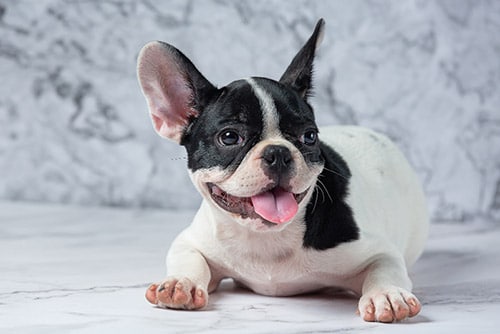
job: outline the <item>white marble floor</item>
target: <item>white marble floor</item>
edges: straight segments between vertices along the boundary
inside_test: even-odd
[[[282,298],[263,297],[234,287],[230,281],[224,282],[220,289],[212,295],[208,309],[199,312],[171,311],[151,307],[142,295],[148,283],[161,278],[164,272],[164,255],[172,239],[188,222],[192,212],[177,213],[150,210],[140,211],[118,209],[82,208],[16,203],[0,203],[0,333],[7,333],[230,333],[454,333],[498,333],[500,308],[500,224],[486,223],[465,226],[440,224],[433,226],[426,252],[413,271],[416,293],[424,304],[423,312],[412,320],[397,324],[381,324],[365,323],[355,314],[356,300],[346,296],[329,294]]]

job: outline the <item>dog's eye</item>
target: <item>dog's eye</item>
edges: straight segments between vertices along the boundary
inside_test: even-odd
[[[317,141],[318,137],[317,132],[316,130],[308,130],[302,135],[300,139],[303,144],[311,146],[314,145]]]
[[[225,130],[219,134],[219,141],[222,145],[227,146],[237,145],[242,143],[243,139],[236,131],[232,130]]]

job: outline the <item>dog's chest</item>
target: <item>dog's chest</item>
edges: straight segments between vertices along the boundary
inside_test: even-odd
[[[319,290],[328,286],[326,283],[327,279],[324,278],[325,274],[321,275],[315,272],[311,273],[303,273],[294,277],[282,276],[270,276],[266,279],[264,276],[259,280],[251,279],[248,281],[243,281],[242,283],[257,293],[272,296],[288,296],[301,294]]]
[[[214,223],[211,228],[206,224],[196,224],[198,246],[211,268],[214,279],[231,278],[259,294],[275,296],[281,296],[294,295],[313,291],[333,285],[340,287],[345,287],[345,276],[353,272],[351,267],[337,261],[346,257],[344,253],[338,254],[336,249],[331,249],[327,251],[320,251],[302,246],[303,242],[305,226],[299,221],[290,223],[284,230],[278,232],[262,233],[254,232],[237,224],[220,224]]]
[[[317,273],[309,267],[301,254],[291,254],[288,258],[284,257],[265,259],[248,256],[236,262],[225,262],[221,269],[226,277],[230,277],[239,283],[252,290],[260,294],[275,296],[282,296],[298,294],[318,289],[324,287]]]
[[[317,259],[302,248],[291,251],[279,253],[261,252],[254,253],[245,249],[233,250],[224,254],[220,253],[217,257],[210,261],[210,267],[218,272],[220,276],[232,278],[237,282],[259,294],[274,296],[285,296],[301,294],[321,289],[327,286],[335,285],[340,286],[344,285],[337,273],[331,272],[317,262]]]

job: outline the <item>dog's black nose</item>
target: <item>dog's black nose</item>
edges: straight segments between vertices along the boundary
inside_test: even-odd
[[[290,151],[287,147],[279,145],[269,145],[263,150],[262,157],[264,163],[271,171],[279,174],[288,171],[293,162],[292,155]]]

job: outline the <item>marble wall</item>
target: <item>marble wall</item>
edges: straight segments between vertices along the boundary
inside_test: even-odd
[[[423,181],[433,219],[463,222],[480,219],[500,221],[500,3],[494,0],[336,1],[224,1],[156,1],[152,0],[74,1],[65,0],[17,1],[0,0],[0,200],[27,200],[96,205],[179,208],[195,208],[199,202],[185,169],[185,155],[182,149],[156,136],[151,126],[135,76],[135,62],[139,49],[151,39],[168,41],[183,50],[212,82],[223,85],[235,79],[254,75],[278,77],[309,34],[318,18],[323,16],[327,23],[326,36],[317,58],[313,104],[320,124],[360,124],[386,133],[402,147]]]

